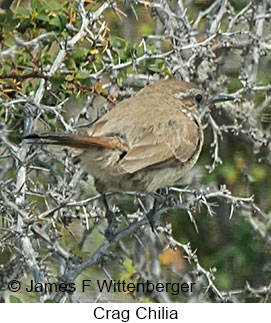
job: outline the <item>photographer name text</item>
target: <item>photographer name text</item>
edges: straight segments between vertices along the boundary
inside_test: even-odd
[[[134,282],[127,282],[124,280],[82,280],[80,284],[70,283],[49,283],[51,282],[43,283],[35,283],[35,281],[31,280],[29,285],[25,286],[16,280],[11,280],[8,285],[8,289],[12,292],[17,292],[23,289],[27,292],[49,293],[56,292],[62,292],[73,293],[78,291],[83,293],[95,288],[97,290],[101,293],[107,292],[108,293],[115,292],[126,293],[141,292],[145,293],[158,292],[164,292],[169,293],[174,296],[186,293],[192,293],[195,283],[179,282],[158,282],[154,283],[150,281],[133,283]]]

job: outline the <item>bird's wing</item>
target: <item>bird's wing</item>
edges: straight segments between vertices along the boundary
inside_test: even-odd
[[[152,94],[137,96],[135,105],[135,99],[127,99],[121,102],[103,117],[89,130],[88,135],[96,137],[104,137],[111,136],[124,141],[128,149],[116,167],[116,174],[128,173],[132,173],[153,165],[158,165],[162,162],[172,159],[176,159],[183,163],[190,159],[197,149],[199,138],[199,132],[196,122],[180,111],[180,105],[178,101],[174,100],[169,102],[169,98],[164,98],[163,92],[156,94]]]
[[[176,123],[176,115],[171,122],[171,120],[164,124],[160,124],[156,127],[152,127],[133,142],[130,144],[130,148],[127,153],[119,163],[117,170],[119,174],[128,172],[129,173],[133,173],[147,167],[156,165],[171,159],[176,159],[183,163],[187,162],[194,154],[197,148],[199,140],[199,133],[197,125],[195,122],[189,119],[184,115],[180,115]]]

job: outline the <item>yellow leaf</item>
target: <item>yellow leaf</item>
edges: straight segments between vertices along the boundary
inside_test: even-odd
[[[91,55],[95,55],[99,54],[99,53],[98,49],[94,49],[90,50],[90,52]]]

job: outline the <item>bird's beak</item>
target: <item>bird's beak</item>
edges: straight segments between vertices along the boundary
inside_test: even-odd
[[[211,98],[211,102],[209,103],[214,104],[216,104],[214,103],[220,102],[232,100],[237,99],[234,96],[226,94],[217,94],[219,95],[215,95]]]

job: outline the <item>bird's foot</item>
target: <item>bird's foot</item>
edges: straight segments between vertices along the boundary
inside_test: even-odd
[[[178,204],[178,200],[177,199],[174,195],[170,194],[169,194],[167,189],[161,189],[151,194],[151,195],[153,199],[153,204],[151,208],[147,211],[146,216],[150,224],[152,231],[156,230],[155,229],[157,220],[159,216],[163,211],[163,209],[170,208]]]
[[[107,220],[108,224],[108,225],[105,231],[105,238],[111,241],[113,239],[116,227],[117,227],[116,215],[110,208],[105,194],[103,194],[102,197],[105,208],[105,216]]]
[[[146,216],[150,225],[151,228],[153,232],[155,231],[156,227],[156,210],[154,206],[153,208],[149,210],[146,214]]]
[[[170,207],[174,206],[178,204],[178,200],[175,195],[169,193],[167,188],[164,189],[160,189],[155,192],[151,193],[152,197],[156,200],[154,201],[159,201],[160,207],[161,208],[166,207]]]
[[[116,216],[114,212],[108,208],[108,210],[106,207],[106,216],[108,223],[108,225],[105,231],[105,238],[109,240],[110,241],[112,241],[115,234],[115,229],[116,231],[117,225]]]

